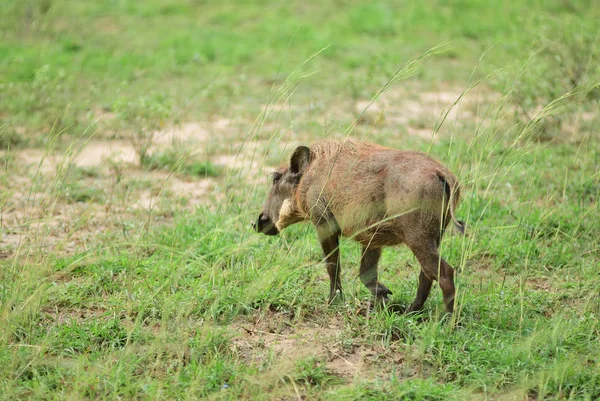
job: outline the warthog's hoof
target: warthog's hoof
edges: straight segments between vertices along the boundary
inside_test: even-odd
[[[393,294],[387,287],[382,284],[378,283],[375,289],[374,294],[377,300],[380,301],[388,301],[388,295],[393,295]]]
[[[374,298],[374,302],[371,302],[371,307],[376,307],[380,306],[382,307],[386,307],[391,304],[391,302],[388,296],[393,294],[386,286],[380,283],[377,283],[374,289],[371,290]]]

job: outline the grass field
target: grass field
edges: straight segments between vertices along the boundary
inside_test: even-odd
[[[600,3],[591,0],[505,1],[303,1],[117,0],[4,0],[0,12],[0,137],[2,168],[0,179],[0,399],[122,399],[523,400],[600,400]],[[369,295],[358,279],[359,246],[347,239],[341,243],[345,301],[327,307],[328,279],[314,229],[308,225],[292,226],[275,238],[255,234],[249,226],[261,209],[273,168],[286,161],[295,146],[326,137],[361,139],[393,147],[426,151],[450,167],[462,182],[463,200],[456,214],[467,223],[467,237],[448,231],[440,251],[457,270],[457,310],[451,318],[444,317],[440,290],[436,287],[420,316],[369,308]],[[394,292],[393,301],[407,306],[415,295],[419,264],[405,247],[385,249],[380,265],[382,280]]]

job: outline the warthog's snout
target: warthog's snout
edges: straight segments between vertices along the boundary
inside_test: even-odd
[[[253,227],[257,232],[272,236],[278,234],[279,232],[275,226],[275,225],[268,216],[263,213],[260,213],[257,220],[253,225]]]

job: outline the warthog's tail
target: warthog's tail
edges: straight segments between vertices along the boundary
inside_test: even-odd
[[[465,223],[457,219],[454,214],[454,210],[458,205],[460,201],[460,188],[458,182],[455,182],[452,187],[444,175],[438,172],[438,178],[443,182],[445,190],[448,200],[448,213],[449,213],[453,223],[457,229],[461,234],[465,234]]]

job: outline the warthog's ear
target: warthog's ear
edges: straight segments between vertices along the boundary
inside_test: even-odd
[[[291,157],[290,162],[290,171],[293,173],[303,173],[306,168],[310,162],[310,149],[305,146],[298,146],[294,151]]]

